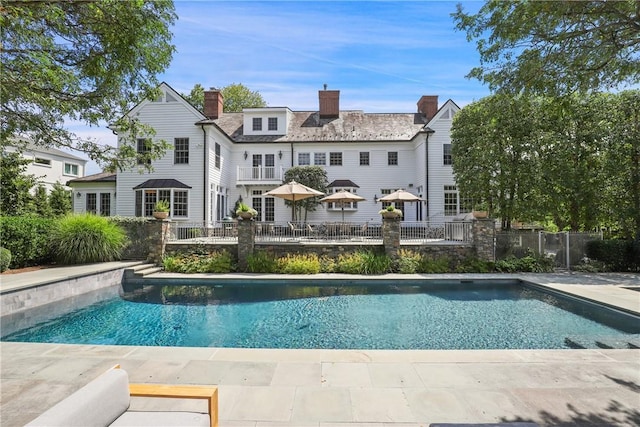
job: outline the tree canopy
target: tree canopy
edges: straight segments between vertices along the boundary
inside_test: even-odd
[[[220,90],[224,99],[224,112],[240,112],[245,108],[255,108],[266,107],[267,105],[261,94],[257,91],[253,91],[242,84],[233,83],[224,87]],[[202,111],[204,108],[204,87],[198,83],[192,89],[189,94],[182,94],[182,96],[190,102],[194,106]]]
[[[295,166],[286,170],[283,183],[287,183],[293,180],[299,183],[324,193],[327,192],[328,181],[326,169],[320,166]],[[317,207],[320,203],[317,197],[312,197],[296,201],[295,206],[297,211],[295,217],[306,222],[308,212],[315,211]],[[286,205],[292,205],[292,202],[285,200]],[[304,218],[299,214],[304,209]]]
[[[480,66],[473,68],[467,77],[476,78],[487,84],[492,91],[532,92],[536,93],[561,94],[616,87],[622,84],[636,84],[640,79],[640,0],[542,1],[525,0],[518,1],[488,0],[476,14],[467,14],[459,4],[453,16],[457,29],[465,31],[469,41],[475,40],[480,57]]]
[[[66,128],[65,124],[71,121],[95,127],[104,121],[117,124],[119,129],[127,129],[132,125],[125,120],[125,112],[142,99],[153,97],[158,85],[156,76],[169,66],[174,50],[170,28],[176,18],[172,0],[148,0],[122,1],[97,0],[57,1],[25,1],[3,2],[0,17],[2,32],[0,87],[0,96],[3,118],[0,130],[0,144],[15,145],[18,137],[26,137],[36,145],[45,146],[67,147],[87,153],[90,158],[104,164],[132,153],[117,153],[117,148],[98,144],[95,140],[83,138]]]
[[[503,227],[508,229],[512,220],[538,221],[545,224],[551,223],[561,230],[590,230],[598,226],[614,228],[624,237],[640,236],[640,90],[610,94],[575,95],[563,98],[514,96],[498,93],[466,106],[455,116],[452,128],[453,171],[462,197],[489,202],[494,215],[502,220]]]

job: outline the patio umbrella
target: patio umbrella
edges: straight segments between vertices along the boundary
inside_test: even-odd
[[[378,201],[389,202],[405,202],[422,201],[423,199],[409,192],[402,189],[400,189],[392,193],[382,197],[378,199]]]
[[[344,223],[344,203],[362,201],[366,200],[366,199],[356,194],[352,193],[348,191],[342,190],[320,199],[321,202],[338,202],[341,204],[342,216],[342,220]]]
[[[291,180],[291,181],[263,194],[266,195],[276,197],[291,201],[293,205],[292,220],[295,221],[295,203],[296,201],[318,196],[324,195],[324,193]]]

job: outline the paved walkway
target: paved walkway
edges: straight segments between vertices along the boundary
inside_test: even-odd
[[[118,362],[129,372],[132,381],[154,383],[218,384],[220,391],[220,426],[412,427],[427,426],[433,422],[465,422],[470,423],[526,420],[552,426],[640,426],[640,350],[524,350],[426,351],[282,350],[215,348],[177,348],[13,343],[3,342],[1,346],[1,425],[5,427],[22,425]],[[625,288],[640,285],[638,275],[585,275],[568,273],[549,275],[518,275],[532,281],[640,313],[640,293]],[[166,403],[147,400],[134,402],[135,408],[166,407]],[[36,281],[47,274],[46,270],[24,274]],[[448,278],[487,278],[487,275],[442,275]],[[12,276],[2,275],[0,289],[11,286]],[[171,402],[179,407],[190,408],[198,402]]]

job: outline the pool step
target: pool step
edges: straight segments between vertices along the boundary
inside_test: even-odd
[[[156,264],[150,263],[143,263],[145,264],[140,264],[132,267],[132,268],[125,269],[124,273],[125,277],[125,281],[135,278],[137,279],[142,278],[147,275],[162,271],[162,268],[157,266]]]
[[[586,337],[574,336],[572,337],[565,337],[565,345],[570,348],[577,349],[599,348],[606,349],[635,349],[640,348],[640,338],[631,337],[623,338],[615,338],[601,337],[593,339],[590,339]]]

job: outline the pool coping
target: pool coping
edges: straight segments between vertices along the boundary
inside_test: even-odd
[[[431,422],[485,423],[502,421],[529,420],[544,424],[578,425],[594,418],[609,422],[621,416],[620,408],[630,414],[637,410],[637,387],[640,382],[640,350],[304,350],[141,347],[0,342],[2,377],[1,423],[3,427],[23,425],[115,363],[121,363],[136,382],[201,383],[218,384],[220,391],[220,425],[232,427],[312,426],[317,427],[425,427]],[[428,275],[435,279],[517,279],[630,308],[637,312],[640,304],[639,293],[622,287],[640,285],[640,275],[587,275],[572,273],[555,274],[481,275]],[[416,278],[411,275],[385,275],[374,278],[391,279]],[[257,279],[259,275],[239,274],[232,277]],[[288,276],[267,275],[271,279],[292,278]],[[154,273],[159,276],[166,277],[167,273]]]

